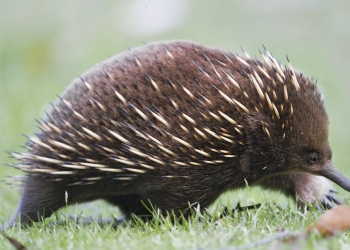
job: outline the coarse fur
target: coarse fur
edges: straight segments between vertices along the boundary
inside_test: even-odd
[[[17,217],[23,225],[44,218],[65,205],[65,193],[68,192],[68,204],[103,199],[117,206],[126,214],[144,215],[149,213],[142,203],[155,205],[164,213],[168,211],[188,213],[189,204],[200,203],[202,208],[206,207],[225,191],[243,187],[247,184],[280,191],[291,197],[298,197],[298,204],[326,204],[332,207],[332,201],[336,201],[330,182],[321,175],[341,184],[347,181],[342,177],[333,178],[332,153],[328,141],[328,120],[322,99],[314,82],[302,73],[295,72],[288,61],[288,67],[281,66],[266,50],[262,54],[264,62],[185,41],[172,41],[149,44],[113,57],[95,66],[73,82],[53,105],[53,109],[41,124],[41,130],[36,137],[29,137],[28,153],[12,153],[21,163],[15,166],[28,173],[19,207],[10,223],[14,224]]]

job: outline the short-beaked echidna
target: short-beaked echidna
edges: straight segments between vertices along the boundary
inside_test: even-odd
[[[287,66],[283,66],[265,49],[262,54],[263,61],[251,58],[246,54],[242,56],[184,41],[153,43],[115,56],[95,66],[73,82],[53,105],[52,110],[40,125],[41,130],[36,137],[29,137],[28,152],[11,154],[21,162],[15,166],[28,173],[18,209],[10,223],[12,226],[17,218],[24,224],[46,217],[65,205],[65,193],[68,192],[68,204],[103,199],[117,206],[126,214],[133,213],[137,215],[150,214],[143,204],[152,203],[164,213],[168,211],[187,213],[189,204],[200,204],[202,208],[206,207],[225,191],[250,185],[259,185],[268,189],[278,190],[290,197],[298,197],[299,206],[305,203],[332,206],[333,201],[338,203],[328,179],[350,192],[350,181],[343,175],[335,170],[331,161],[332,153],[328,140],[328,120],[321,96],[315,83],[305,75],[294,70],[288,60]]]

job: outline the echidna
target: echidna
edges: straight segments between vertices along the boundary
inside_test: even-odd
[[[294,70],[289,61],[287,67],[283,66],[266,50],[262,53],[263,62],[250,58],[246,53],[243,57],[190,42],[173,41],[154,43],[115,56],[94,67],[73,82],[54,104],[47,118],[40,124],[41,130],[36,137],[29,137],[28,153],[12,153],[21,163],[15,166],[28,173],[20,203],[10,225],[18,218],[23,225],[48,216],[65,205],[65,193],[68,192],[68,204],[103,199],[117,206],[127,215],[131,213],[138,215],[150,214],[144,205],[153,204],[163,212],[188,213],[189,204],[199,203],[202,208],[206,207],[225,191],[251,185],[259,185],[268,189],[278,190],[290,197],[297,197],[298,205],[309,204],[332,206],[333,202],[339,203],[327,178],[350,192],[350,181],[332,166],[332,153],[328,140],[328,120],[321,96],[315,83],[305,75]]]

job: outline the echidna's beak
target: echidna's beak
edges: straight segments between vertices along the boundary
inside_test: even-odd
[[[350,180],[345,176],[341,173],[336,170],[333,165],[331,161],[329,161],[323,166],[319,173],[321,175],[332,181],[341,187],[345,190],[349,192],[350,192]]]

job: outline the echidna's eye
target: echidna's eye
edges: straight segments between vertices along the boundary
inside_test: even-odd
[[[316,152],[312,152],[308,154],[308,164],[310,165],[317,164],[318,162],[318,158],[319,160],[318,154]]]

